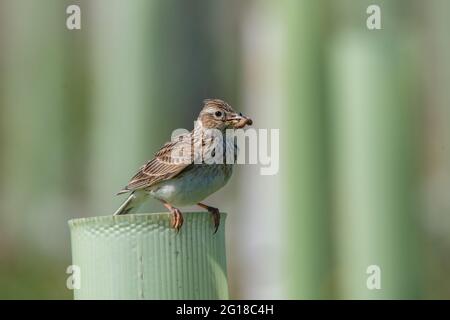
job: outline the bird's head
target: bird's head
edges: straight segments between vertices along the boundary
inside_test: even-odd
[[[248,117],[234,111],[232,107],[227,103],[219,99],[204,99],[204,105],[198,117],[198,121],[201,123],[203,128],[213,129],[217,129],[223,131],[227,129],[236,129],[243,128],[247,125],[252,125],[252,120]]]

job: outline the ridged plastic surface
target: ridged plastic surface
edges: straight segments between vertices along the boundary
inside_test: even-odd
[[[170,215],[166,213],[138,214],[119,216],[107,216],[77,219],[69,221],[71,233],[73,265],[80,267],[80,288],[74,290],[74,299],[228,299],[224,230],[226,214],[221,213],[221,224],[217,233],[213,234],[212,220],[210,214],[202,212],[200,213],[184,213],[184,223],[178,235],[170,226]]]

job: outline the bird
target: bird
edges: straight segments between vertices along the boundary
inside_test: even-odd
[[[114,215],[122,215],[136,212],[141,205],[151,197],[159,201],[171,212],[171,226],[178,233],[183,224],[183,215],[179,207],[195,205],[207,210],[211,214],[215,235],[220,224],[220,212],[218,208],[207,205],[201,202],[206,198],[226,185],[231,177],[235,161],[229,161],[229,154],[236,160],[238,150],[235,139],[226,135],[227,130],[241,129],[253,123],[252,119],[237,112],[223,99],[204,99],[202,108],[194,125],[193,130],[179,135],[167,142],[158,150],[153,158],[145,163],[117,195],[129,193],[127,198],[114,213]],[[222,139],[218,139],[217,135],[222,135]]]

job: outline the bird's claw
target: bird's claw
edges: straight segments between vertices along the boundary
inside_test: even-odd
[[[214,233],[212,234],[216,234],[218,230],[220,223],[220,214],[219,209],[215,208],[210,208],[208,211],[211,213],[213,221],[214,229]]]
[[[183,217],[181,211],[177,208],[173,208],[171,211],[172,215],[171,220],[171,227],[177,230],[175,231],[178,233],[180,229],[183,224]]]

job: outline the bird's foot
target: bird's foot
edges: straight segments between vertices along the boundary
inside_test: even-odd
[[[163,200],[160,200],[166,208],[170,211],[172,216],[171,219],[171,227],[177,230],[175,231],[178,233],[180,229],[183,224],[183,217],[181,212],[178,208],[174,207],[170,204],[167,202]]]
[[[171,210],[172,217],[171,220],[171,227],[177,230],[175,231],[178,233],[180,229],[183,224],[183,216],[181,212],[178,208],[172,207]]]

